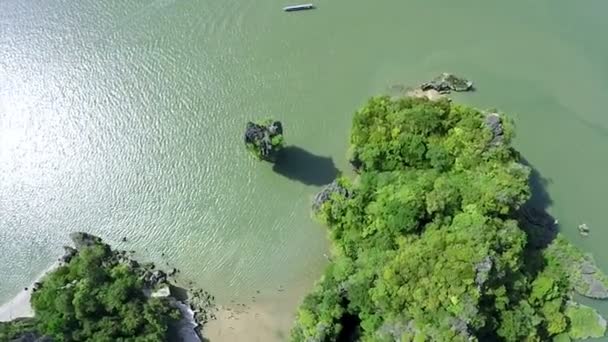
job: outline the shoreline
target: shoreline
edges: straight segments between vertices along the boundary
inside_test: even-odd
[[[0,305],[0,322],[8,322],[18,318],[29,318],[34,316],[34,313],[30,303],[32,291],[35,283],[40,281],[44,276],[55,269],[59,266],[59,262],[54,262],[31,282],[31,283],[27,288],[27,290],[23,289],[9,301]]]
[[[33,289],[36,283],[41,281],[46,275],[61,266],[61,261],[55,261],[52,264],[33,280],[27,290],[23,289],[11,299],[4,303],[0,304],[0,322],[9,322],[21,318],[30,318],[34,317],[34,312],[30,302]],[[188,303],[173,297],[172,298],[172,305],[179,310],[182,316],[176,323],[174,327],[178,336],[185,342],[198,342],[205,341],[201,335],[199,330],[199,322],[196,320],[194,312]]]

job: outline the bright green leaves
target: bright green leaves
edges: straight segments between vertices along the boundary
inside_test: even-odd
[[[373,98],[355,114],[350,139],[350,157],[359,174],[353,183],[342,180],[349,195],[334,194],[317,213],[329,227],[335,253],[332,264],[314,292],[304,301],[292,339],[296,341],[335,341],[342,332],[354,334],[362,341],[545,341],[565,331],[569,321],[564,312],[570,284],[559,263],[547,258],[542,252],[528,250],[527,237],[514,218],[514,213],[529,197],[528,179],[529,169],[518,162],[518,155],[509,145],[513,130],[510,121],[506,117],[484,113],[470,107],[410,98],[393,100],[387,97]]]
[[[32,304],[35,311],[38,330],[45,335],[51,336],[58,341],[166,341],[168,325],[171,321],[179,317],[179,313],[164,300],[147,298],[142,294],[143,286],[136,273],[125,264],[110,262],[113,252],[105,245],[94,245],[80,250],[68,265],[60,267],[46,276],[41,288],[32,295]]]

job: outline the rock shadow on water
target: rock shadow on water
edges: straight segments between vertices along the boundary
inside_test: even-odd
[[[334,163],[332,158],[323,156],[316,155],[306,150],[296,146],[287,146],[280,151],[273,167],[273,171],[285,177],[298,181],[307,185],[312,185],[319,186],[327,184],[334,180],[337,176],[339,172]]]
[[[544,249],[557,237],[559,230],[558,221],[548,213],[548,209],[553,202],[547,190],[547,186],[550,184],[550,180],[542,176],[537,169],[530,164],[528,160],[520,156],[520,163],[530,168],[530,173],[528,183],[530,189],[531,195],[529,199],[519,210],[519,220],[521,226],[527,234],[529,244],[536,249]]]

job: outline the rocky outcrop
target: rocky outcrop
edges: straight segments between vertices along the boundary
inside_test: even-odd
[[[70,234],[70,238],[73,242],[77,250],[79,250],[86,247],[90,247],[99,244],[103,244],[102,239],[94,235],[83,232],[75,232]]]
[[[166,298],[171,296],[172,295],[170,285],[164,284],[153,291],[151,292],[150,297],[155,298]]]
[[[64,255],[58,260],[61,262],[66,264],[69,263],[78,252],[76,249],[69,246],[64,246]]]
[[[548,256],[560,261],[564,266],[568,274],[574,290],[581,295],[591,298],[598,299],[608,299],[608,277],[599,268],[595,263],[591,255],[585,254],[580,251],[561,236],[558,236],[549,246],[546,251]]]
[[[203,290],[198,289],[198,290],[191,289],[189,292],[190,297],[188,298],[187,303],[191,309],[194,313],[197,322],[199,322],[204,325],[210,320],[216,318],[214,312],[214,303],[215,299],[213,295]]]
[[[334,180],[333,182],[327,185],[318,193],[314,196],[312,208],[315,213],[320,210],[323,204],[330,200],[331,196],[336,193],[347,198],[350,197],[350,192],[346,188],[339,184],[338,180]]]
[[[443,73],[431,81],[424,83],[420,85],[420,89],[424,91],[434,90],[441,94],[446,94],[452,91],[460,92],[471,91],[475,89],[472,82],[449,73]]]
[[[257,156],[260,160],[273,161],[276,159],[277,152],[283,147],[283,129],[281,121],[266,120],[268,121],[261,123],[248,122],[246,128],[244,137],[245,143],[249,150]]]
[[[489,143],[494,146],[499,145],[503,142],[504,138],[504,133],[501,118],[499,114],[495,113],[491,113],[485,116],[484,122],[485,126],[489,129],[492,134],[492,139]]]
[[[409,90],[405,93],[407,97],[408,96],[418,98],[425,98],[431,101],[438,101],[446,97],[444,93],[441,93],[434,89],[423,90],[419,88]]]

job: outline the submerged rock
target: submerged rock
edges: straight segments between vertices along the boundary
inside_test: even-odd
[[[473,83],[463,78],[460,78],[452,74],[448,73],[442,73],[441,75],[430,81],[424,83],[420,85],[420,89],[424,91],[430,90],[434,90],[442,94],[446,94],[452,91],[461,92],[470,91],[474,90]]]
[[[268,120],[261,123],[248,122],[246,128],[244,137],[245,143],[248,149],[261,160],[272,161],[276,160],[277,153],[283,146],[284,142],[283,135],[283,129],[281,121]]]
[[[578,226],[579,233],[583,236],[585,236],[585,237],[589,235],[590,230],[586,223],[583,223]]]

